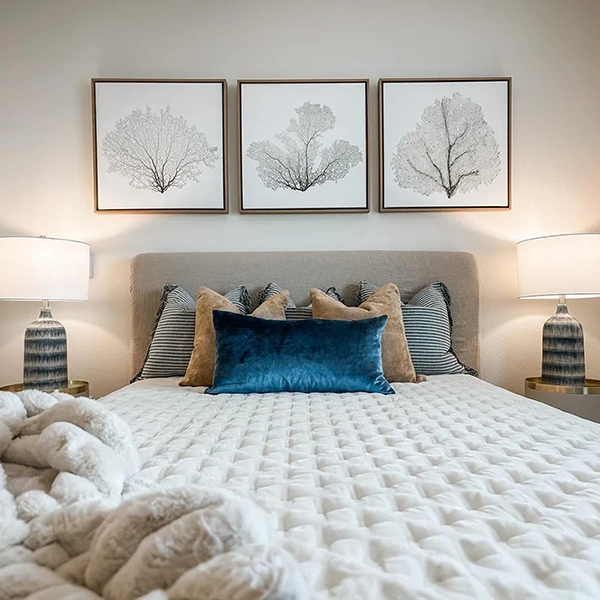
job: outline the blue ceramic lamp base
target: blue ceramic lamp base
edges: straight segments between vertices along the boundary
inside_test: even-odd
[[[44,300],[39,318],[28,326],[25,332],[24,347],[24,358],[23,385],[24,389],[37,389],[47,391],[57,390],[68,386],[67,343],[66,331],[63,325],[53,318],[48,302]]]
[[[580,387],[585,386],[585,362],[583,329],[579,322],[568,313],[565,297],[561,297],[555,314],[544,323],[543,332],[542,379],[543,384]]]

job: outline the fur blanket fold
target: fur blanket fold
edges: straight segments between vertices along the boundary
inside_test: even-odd
[[[139,469],[138,455],[127,423],[95,401],[84,398],[75,399],[64,394],[26,391],[15,394],[0,391],[0,600],[56,600],[90,600],[103,597],[109,600],[192,600],[309,600],[308,589],[296,563],[286,551],[272,543],[265,513],[252,501],[222,489],[209,489],[191,485],[135,495],[127,482]]]

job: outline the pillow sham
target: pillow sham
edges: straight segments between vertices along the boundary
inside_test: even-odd
[[[303,320],[313,318],[312,309],[312,305],[304,307],[297,307],[292,298],[290,298],[286,310],[286,320]],[[277,293],[281,292],[283,290],[277,283],[271,282],[257,292],[257,297],[259,305],[267,299]],[[341,296],[337,291],[335,287],[332,286],[326,289],[325,293],[329,296],[343,303],[343,300]]]
[[[312,314],[312,309],[311,305],[306,307],[300,307],[286,308],[285,311],[286,320],[294,321],[311,319],[313,315]]]
[[[200,287],[196,303],[196,311],[194,345],[191,357],[183,379],[178,385],[183,386],[212,386],[215,364],[215,334],[212,315],[214,310],[217,310],[240,314],[239,310],[226,298],[208,288]],[[271,297],[258,307],[252,314],[265,319],[274,319],[285,320],[285,309],[289,296],[289,291],[283,291]]]
[[[451,298],[448,288],[441,282],[437,281],[420,290],[410,301],[402,306],[402,313],[408,345],[416,372],[423,375],[456,374],[467,374],[478,376],[477,371],[461,362],[454,351],[451,340],[452,328]],[[373,292],[378,289],[376,285],[368,281],[360,281],[355,299],[369,298]]]
[[[167,283],[164,287],[151,336],[151,340],[141,369],[131,381],[131,383],[140,379],[162,377],[183,376],[187,368],[194,345],[196,303],[189,293],[179,285]],[[245,286],[239,285],[224,296],[243,314],[249,313],[251,308],[251,298]]]
[[[283,291],[283,289],[276,283],[270,281],[265,287],[260,289],[257,293],[257,298],[259,306],[265,302],[266,300]],[[295,308],[296,305],[291,297],[288,297],[287,308]]]
[[[365,302],[358,307],[347,307],[338,301],[328,296],[320,290],[311,289],[311,298],[314,318],[346,320],[358,320],[381,315],[387,315],[388,319],[382,338],[382,353],[383,371],[387,380],[391,382],[417,382],[416,375],[408,348],[403,324],[399,290],[395,284],[391,283],[380,288]]]
[[[396,393],[383,376],[381,354],[381,339],[387,319],[386,315],[354,321],[319,320],[315,319],[293,322],[261,319],[216,310],[212,313],[216,340],[216,361],[213,386],[205,391],[209,394],[236,393],[242,394],[284,392],[329,392],[338,393],[363,391],[385,394]]]
[[[380,287],[367,280],[361,280],[358,285],[354,300],[355,300],[355,305],[358,306],[367,300]],[[401,303],[404,304],[402,301],[401,299]]]

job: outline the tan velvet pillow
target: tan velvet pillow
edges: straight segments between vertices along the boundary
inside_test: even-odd
[[[390,283],[381,287],[358,307],[348,307],[317,289],[310,290],[314,318],[341,320],[357,320],[384,315],[389,317],[382,337],[382,358],[384,375],[389,382],[416,382],[417,378],[408,347],[404,327],[401,309],[400,293],[396,284]]]
[[[215,334],[212,316],[213,310],[220,310],[240,314],[239,310],[228,300],[223,296],[205,287],[201,287],[198,292],[196,304],[196,313],[194,347],[185,375],[179,386],[212,386],[216,355],[215,342]],[[286,290],[271,297],[264,302],[253,312],[252,316],[268,319],[285,320],[285,311],[290,293]]]

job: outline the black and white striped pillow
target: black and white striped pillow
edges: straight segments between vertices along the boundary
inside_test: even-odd
[[[168,284],[164,287],[149,348],[141,370],[132,380],[162,377],[181,376],[185,374],[194,346],[196,302],[185,289],[177,285]],[[242,314],[248,314],[251,309],[251,298],[245,286],[241,285],[224,295]]]
[[[477,376],[477,371],[463,364],[458,358],[453,350],[451,340],[452,326],[451,299],[447,287],[441,282],[434,282],[420,291],[407,303],[402,305],[402,312],[405,330],[409,349],[414,366],[417,373],[423,375],[456,374],[469,374]],[[360,281],[356,295],[357,304],[364,302],[379,287],[368,281]]]
[[[291,297],[288,299],[288,305],[285,310],[286,320],[294,321],[312,319],[312,308],[310,305],[305,307],[297,307]],[[269,298],[284,290],[276,283],[270,282],[264,288],[260,289],[257,295],[259,305]],[[329,296],[343,303],[343,299],[337,291],[335,287],[329,287],[325,293]]]
[[[244,285],[240,285],[225,294],[224,297],[232,303],[240,312],[240,314],[250,314],[252,307],[252,300],[250,294]]]
[[[380,287],[367,280],[361,280],[358,285],[357,290],[355,296],[355,306],[359,306],[369,298],[369,297]]]
[[[258,291],[257,296],[258,301],[258,305],[260,305],[273,296],[283,291],[283,288],[276,283],[270,282],[263,288]],[[296,308],[295,304],[291,297],[289,297],[287,303],[287,308]]]
[[[344,303],[342,296],[337,292],[336,288],[332,286],[326,289],[325,292],[326,295],[337,300],[342,303]]]
[[[306,307],[298,307],[286,308],[285,311],[286,320],[294,321],[312,319],[312,309],[311,305]]]

